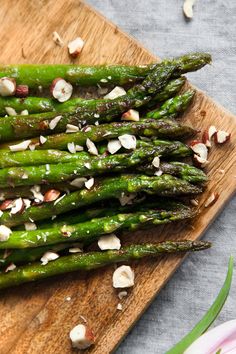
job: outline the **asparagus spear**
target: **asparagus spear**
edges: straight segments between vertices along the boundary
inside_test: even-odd
[[[124,112],[129,108],[142,106],[151,99],[153,95],[161,91],[161,90],[166,84],[175,68],[174,64],[170,64],[163,66],[158,66],[145,78],[141,84],[136,85],[129,90],[126,95],[117,98],[113,100],[102,100],[104,99],[88,101],[81,106],[77,107],[75,112],[69,113],[62,113],[60,120],[53,130],[50,127],[50,121],[59,114],[52,112],[23,116],[15,116],[5,117],[0,120],[0,137],[2,141],[8,141],[17,138],[26,138],[36,136],[42,134],[50,134],[65,131],[67,124],[78,125],[84,121],[94,123],[99,117],[99,121],[106,120],[104,121],[114,120],[114,117]]]
[[[54,129],[54,133],[65,131],[67,123],[77,125],[82,122],[93,123],[99,118],[99,122],[114,120],[115,117],[133,107],[139,107],[149,102],[154,95],[160,92],[167,83],[170,77],[174,75],[178,76],[186,69],[200,67],[211,61],[209,54],[192,54],[164,62],[160,65],[156,65],[149,75],[143,80],[142,84],[136,85],[129,90],[126,95],[117,98],[113,100],[91,100],[76,109],[75,113],[62,113],[60,121]],[[49,125],[50,121],[58,115],[53,112],[44,113],[18,117],[14,116],[2,118],[0,122],[0,137],[2,141],[14,140],[16,138],[26,138],[36,136],[42,134],[52,134]]]
[[[147,118],[161,119],[164,117],[170,117],[174,118],[175,117],[180,113],[184,112],[194,97],[195,91],[191,90],[187,91],[181,95],[176,96],[167,100],[160,108],[149,112],[146,115]]]
[[[185,77],[181,77],[174,79],[170,80],[160,93],[159,93],[153,97],[151,101],[147,104],[148,107],[152,107],[159,102],[163,102],[176,95],[186,81]],[[0,106],[1,108],[1,104],[0,102]]]
[[[138,149],[131,153],[126,153],[113,155],[93,157],[89,154],[85,153],[80,157],[80,159],[71,163],[62,163],[46,165],[20,167],[16,167],[0,169],[0,187],[2,188],[10,186],[23,186],[37,184],[57,183],[58,181],[65,182],[77,177],[92,176],[112,172],[121,172],[131,168],[136,168],[136,170],[142,173],[154,175],[157,170],[152,164],[146,165],[146,163],[158,155],[158,149],[153,148]],[[177,162],[170,162],[172,163],[162,162],[159,169],[164,173],[177,176],[191,183],[202,183],[207,181],[207,177],[203,171],[195,167],[188,164]],[[85,163],[89,164],[89,170]],[[141,164],[145,162],[145,166]]]
[[[83,65],[49,64],[45,65],[43,64],[23,64],[19,65],[0,65],[0,77],[10,77],[15,78],[18,84],[23,84],[27,85],[31,88],[36,89],[40,86],[43,87],[49,87],[55,78],[63,78],[67,81],[75,85],[84,86],[92,86],[98,84],[104,85],[104,79],[107,80],[107,84],[123,85],[127,83],[139,81],[147,76],[154,68],[155,64],[144,65],[140,66],[116,65],[101,65],[91,66]]]
[[[77,271],[81,270],[86,271],[104,266],[109,264],[129,261],[135,259],[140,259],[144,257],[156,257],[164,254],[203,250],[211,247],[211,243],[204,241],[193,241],[188,240],[184,241],[170,241],[154,244],[143,244],[127,246],[117,251],[92,252],[61,257],[45,265],[39,263],[35,263],[28,265],[19,267],[12,271],[4,274],[0,274],[0,289],[9,287],[49,277],[54,275],[61,274],[73,271]]]
[[[105,205],[99,203],[91,208],[83,208],[78,211],[78,210],[71,211],[63,214],[58,218],[49,219],[37,222],[37,228],[41,230],[41,229],[45,229],[61,227],[64,225],[70,225],[84,222],[90,220],[94,218],[109,216],[113,216],[117,214],[121,214],[134,212],[141,211],[147,211],[151,209],[159,210],[159,211],[163,210],[175,212],[175,211],[180,212],[190,212],[189,208],[190,207],[182,203],[166,199],[160,201],[150,198],[143,197],[141,198],[136,198],[132,200],[132,204],[122,205],[116,200],[112,199],[110,202],[106,201]],[[20,225],[16,227],[15,226],[14,231],[25,230],[25,225]]]
[[[165,119],[161,120],[147,119],[137,122],[115,122],[108,124],[103,124],[99,126],[89,126],[84,130],[68,134],[64,133],[46,136],[46,142],[42,144],[40,142],[40,138],[31,138],[31,145],[34,145],[36,150],[46,150],[50,149],[67,150],[68,144],[72,142],[77,145],[85,146],[88,138],[95,143],[112,139],[112,138],[116,138],[124,134],[130,134],[149,137],[155,136],[159,138],[176,139],[184,139],[193,135],[197,132],[192,128],[188,126],[179,124],[179,123],[171,119]],[[9,149],[9,146],[22,142],[21,140],[16,142],[9,142],[0,145],[0,149]]]
[[[182,142],[176,141],[171,142],[171,141],[156,139],[154,138],[149,141],[141,140],[137,140],[137,147],[140,148],[147,148],[151,145],[159,148],[160,149],[159,154],[160,155],[167,157],[176,158],[182,158],[190,156],[192,156],[193,152],[191,148]],[[164,154],[164,153],[161,152],[161,147],[166,147],[167,149],[167,145],[169,146],[170,150]],[[172,149],[174,143],[175,147],[175,148]]]
[[[4,65],[0,66],[0,77],[10,77],[15,78],[18,84],[23,84],[27,85],[31,88],[37,88],[38,86],[49,87],[55,78],[63,78],[73,84],[83,86],[102,84],[105,79],[109,83],[117,84],[121,85],[142,79],[152,72],[156,64],[136,66],[110,65],[87,66],[69,65],[62,64],[56,65],[42,65],[23,64],[19,65]],[[178,58],[164,60],[162,63],[158,64],[158,66],[163,66],[171,64],[175,64],[177,67],[175,74],[173,75],[177,77],[184,73],[191,71],[195,71],[201,68],[211,62],[211,56],[206,53],[191,53]]]
[[[179,162],[173,161],[175,162],[161,162],[160,165],[159,170],[166,174],[170,174],[176,176],[193,184],[204,183],[207,181],[207,177],[205,173],[201,170],[191,165],[185,163]],[[136,167],[137,171],[145,173],[149,175],[153,175],[156,171],[159,171],[151,164],[147,165],[141,165]]]
[[[45,203],[39,206],[32,206],[27,209],[21,214],[17,214],[13,215],[9,212],[5,211],[0,218],[0,223],[12,227],[32,220],[36,221],[46,219],[52,216],[64,213],[68,211],[72,210],[98,202],[102,200],[106,200],[112,198],[119,198],[122,193],[132,193],[145,192],[149,194],[154,194],[162,196],[175,196],[196,194],[202,191],[200,187],[192,185],[187,182],[174,177],[170,175],[163,175],[159,177],[150,177],[142,175],[134,175],[125,174],[114,177],[96,179],[94,186],[90,190],[84,189],[73,192],[68,195],[65,194],[63,198],[58,201],[49,203]]]
[[[54,112],[52,111],[61,112],[74,112],[77,106],[83,105],[83,103],[87,104],[87,100],[78,97],[74,98],[62,103],[57,102],[55,99],[43,97],[27,97],[23,99],[15,97],[0,97],[0,115],[5,115],[6,113],[5,107],[11,107],[16,110],[19,114],[26,109],[29,113],[33,113]],[[148,106],[151,107],[157,103],[164,101],[175,95],[180,89],[183,85],[185,81],[185,77],[179,77],[181,78],[174,79],[167,83],[163,90],[154,97],[153,97]]]
[[[96,208],[90,209],[86,209],[78,213],[76,210],[74,213],[64,214],[60,216],[59,220],[50,220],[37,223],[38,229],[58,228],[64,225],[70,225],[87,221],[95,217],[114,216],[115,214],[145,211],[145,212],[151,209],[159,210],[160,212],[164,210],[175,212],[185,215],[194,216],[194,211],[189,209],[186,205],[166,199],[161,201],[151,200],[150,199],[144,202],[136,199],[134,204],[122,206],[112,201],[111,205],[102,208],[99,206]],[[62,244],[48,245],[40,247],[26,249],[18,249],[4,250],[0,251],[0,268],[3,268],[12,263],[17,265],[34,261],[40,259],[43,254],[49,250],[56,252],[64,250],[71,247],[71,243],[64,243]],[[73,247],[81,247],[81,243],[77,244],[72,243]],[[14,230],[24,230],[23,226],[21,225]],[[90,244],[87,240],[86,245]]]
[[[32,231],[13,231],[7,241],[0,242],[0,249],[12,249],[38,247],[45,245],[50,245],[67,242],[80,242],[84,244],[89,244],[98,239],[100,235],[108,234],[123,230],[133,230],[150,225],[156,225],[169,223],[175,221],[188,219],[194,216],[195,212],[190,209],[183,208],[183,210],[175,211],[155,210],[141,211],[125,214],[119,214],[97,218],[76,224],[60,226],[58,227]]]
[[[21,151],[13,153],[7,150],[1,150],[0,168],[4,168],[22,166],[35,166],[45,164],[66,163],[70,163],[85,159],[86,157],[90,159],[91,155],[85,152],[81,152],[73,154],[65,151],[56,150],[52,150],[30,151],[32,150]],[[137,147],[144,147],[148,149],[154,148],[159,155],[172,157],[173,155],[179,157],[179,158],[188,156],[192,154],[192,150],[186,145],[180,142],[176,141],[165,141],[158,140],[143,143],[139,140],[137,140]],[[102,154],[107,151],[107,145],[105,146],[99,147],[99,152]]]
[[[32,248],[28,250],[22,249],[1,250],[0,253],[0,269],[6,268],[9,265],[13,263],[14,265],[18,265],[32,262],[38,260],[42,257],[44,253],[48,251],[59,252],[64,250],[71,246],[67,243],[60,243],[62,244],[57,244],[52,246],[48,245],[40,247]],[[73,247],[75,247],[74,244]]]
[[[137,149],[130,153],[117,154],[105,156],[92,156],[88,153],[79,153],[80,158],[72,162],[65,163],[59,160],[58,164],[50,164],[36,166],[14,167],[0,169],[0,187],[2,188],[10,186],[14,187],[27,185],[40,184],[57,183],[58,181],[63,182],[79,177],[90,176],[112,172],[121,172],[128,168],[133,167],[143,162],[147,162],[154,158],[157,154],[155,147],[151,147],[144,149]]]

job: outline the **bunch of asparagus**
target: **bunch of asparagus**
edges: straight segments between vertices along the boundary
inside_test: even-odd
[[[0,215],[0,289],[71,271],[88,270],[116,262],[121,262],[148,256],[158,256],[163,253],[181,252],[202,250],[210,246],[209,242],[176,241],[151,244],[132,245],[121,249],[70,254],[82,248],[86,249],[103,235],[189,219],[196,215],[195,210],[181,201],[171,199],[195,195],[202,192],[208,178],[203,171],[182,160],[192,156],[192,150],[184,143],[185,139],[194,136],[195,130],[175,119],[188,108],[194,95],[193,90],[178,94],[186,81],[182,74],[199,69],[211,61],[210,54],[196,53],[146,66],[130,66],[114,65],[110,66],[38,65],[0,66],[0,80],[10,80],[20,86],[25,85],[32,93],[40,85],[45,91],[58,78],[75,86],[118,85],[128,86],[126,93],[115,98],[96,98],[88,100],[77,96],[60,103],[53,98],[39,97],[20,97],[3,95],[0,99],[0,153]],[[48,254],[55,256],[43,263],[39,261]],[[16,115],[4,116],[10,107]],[[134,120],[131,111],[136,113]]]

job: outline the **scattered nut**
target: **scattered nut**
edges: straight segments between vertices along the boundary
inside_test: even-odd
[[[122,147],[121,142],[117,139],[112,139],[114,140],[110,140],[108,143],[107,147],[108,151],[110,154],[114,154]]]
[[[214,136],[215,142],[215,143],[222,144],[228,141],[229,140],[231,135],[228,132],[220,130],[219,131],[218,130]]]
[[[32,193],[36,202],[42,202],[44,201],[44,197],[40,191],[41,187],[38,185],[34,185],[30,190]]]
[[[67,146],[69,152],[73,154],[76,153],[76,148],[74,142],[70,142],[72,143],[68,143]]]
[[[154,172],[154,175],[160,177],[163,173],[163,171],[162,170],[158,170]]]
[[[159,168],[160,166],[160,160],[159,156],[155,156],[152,162],[152,164],[155,168]]]
[[[213,205],[218,199],[219,198],[219,194],[217,192],[213,192],[206,201],[205,204],[205,208],[206,208]]]
[[[47,191],[44,195],[44,202],[50,202],[54,201],[59,198],[59,197],[61,193],[59,190],[51,189]]]
[[[54,31],[52,35],[53,36],[53,40],[56,44],[57,45],[61,47],[63,47],[64,44],[59,34],[57,33],[59,32]]]
[[[6,113],[10,116],[16,116],[17,114],[17,112],[15,111],[16,110],[11,107],[5,107]]]
[[[208,150],[205,144],[202,143],[198,141],[192,141],[190,145],[191,148],[194,152],[195,153],[194,158],[195,162],[196,162],[202,167],[204,167],[208,162],[207,157],[208,159]]]
[[[69,253],[80,253],[84,251],[80,248],[78,247],[77,247],[72,247],[74,248],[69,248]]]
[[[110,235],[105,235],[100,237],[98,241],[98,245],[101,250],[119,250],[121,247],[121,243],[119,238],[114,234],[108,234]]]
[[[198,206],[199,204],[198,200],[194,199],[191,199],[190,202],[193,206]]]
[[[62,116],[57,116],[51,120],[49,124],[49,128],[52,130],[55,129],[55,128],[59,122],[61,120]]]
[[[31,222],[27,222],[23,225],[25,226],[25,230],[28,231],[32,231],[37,229],[37,227],[35,223]]]
[[[123,113],[121,119],[127,121],[139,121],[139,112],[137,110],[131,109],[127,111],[128,112]]]
[[[11,232],[12,233],[11,229],[4,225],[0,225],[0,242],[3,242],[8,240],[10,236]]]
[[[49,251],[48,251],[41,257],[40,261],[42,262],[42,265],[46,265],[49,261],[52,261],[60,257],[59,256],[57,253]]]
[[[116,288],[126,288],[134,286],[134,273],[130,266],[128,266],[122,265],[115,270],[113,274],[113,287]]]
[[[28,85],[17,85],[16,87],[15,96],[21,98],[27,97],[29,94],[29,89]]]
[[[84,177],[79,177],[75,179],[70,182],[70,186],[71,185],[78,188],[82,188],[84,185],[84,183],[88,180]]]
[[[203,135],[202,139],[204,144],[208,147],[210,148],[211,146],[211,141],[212,137],[216,134],[217,130],[216,130],[215,126],[210,126],[209,129],[204,132]]]
[[[88,152],[93,155],[98,155],[98,151],[95,144],[88,138],[86,140],[86,145],[88,149]]]
[[[13,215],[18,213],[22,213],[25,207],[24,203],[22,198],[19,198],[13,201],[13,205],[11,209],[10,214],[14,214]]]
[[[87,189],[91,189],[94,184],[94,178],[91,178],[85,182],[85,186]]]
[[[79,127],[71,124],[67,124],[66,127],[66,133],[74,133],[79,131]]]
[[[121,300],[128,295],[127,291],[123,290],[125,291],[120,291],[118,294],[118,298]]]
[[[5,274],[6,273],[15,269],[16,269],[16,265],[14,263],[10,263],[5,270]]]
[[[18,144],[14,145],[10,145],[9,148],[11,151],[15,152],[19,151],[23,151],[27,149],[29,146],[31,142],[31,140],[26,140]]]
[[[27,109],[20,112],[22,113],[19,114],[24,115],[29,115],[29,113]]]
[[[70,55],[74,58],[78,57],[78,56],[81,52],[83,48],[85,43],[81,37],[77,37],[76,39],[68,43],[68,50]]]
[[[52,96],[60,102],[64,102],[68,100],[71,96],[73,91],[73,89],[72,85],[61,78],[57,78],[53,80],[53,81],[50,88],[50,93],[51,91]]]
[[[113,90],[103,97],[105,99],[114,99],[121,96],[126,95],[126,92],[122,87],[116,86]]]
[[[196,0],[185,0],[184,2],[183,9],[184,15],[189,19],[191,19],[193,16],[193,6]]]
[[[126,194],[122,192],[121,197],[119,197],[119,199],[121,206],[132,204],[133,199],[136,198],[137,195],[134,193]]]
[[[117,306],[117,310],[118,310],[122,311],[123,307],[124,306],[120,303],[118,303]]]
[[[6,209],[11,209],[13,205],[13,202],[15,201],[8,199],[7,199],[2,202],[4,203],[1,203],[0,208],[1,211],[8,210]]]
[[[47,137],[46,139],[45,137],[41,135],[39,138],[40,144],[42,145],[47,141]]]
[[[15,94],[16,88],[16,83],[15,79],[6,77],[2,77],[4,78],[0,78],[0,96],[13,96]]]
[[[76,326],[71,330],[69,335],[72,342],[72,346],[75,348],[80,349],[86,349],[92,345],[94,344],[95,340],[93,332],[90,328],[83,324],[80,324]]]
[[[126,149],[132,149],[132,150],[136,149],[136,137],[133,135],[127,134],[125,134],[118,137],[118,138],[122,146]]]

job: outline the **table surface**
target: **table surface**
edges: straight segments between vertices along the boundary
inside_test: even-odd
[[[236,113],[236,47],[235,43],[236,23],[236,2],[229,0],[220,1],[202,0],[197,1],[194,10],[194,17],[192,21],[186,21],[183,16],[182,11],[183,0],[131,0],[88,0],[88,2],[122,29],[136,38],[155,55],[162,57],[181,55],[186,52],[199,51],[206,51],[211,53],[213,57],[213,65],[202,70],[188,75],[190,81],[232,112]],[[233,254],[236,260],[236,197],[234,197],[204,235],[204,238],[213,242],[213,247],[210,252],[192,254],[187,258],[123,342],[115,354],[129,353],[134,354],[142,353],[149,354],[163,354],[189,331],[205,313],[215,298],[223,282],[226,272],[229,255]],[[234,280],[228,300],[215,325],[236,318],[235,296],[236,292],[236,280]]]

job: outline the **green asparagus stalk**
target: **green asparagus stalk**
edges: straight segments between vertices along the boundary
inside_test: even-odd
[[[101,208],[101,207],[86,209],[81,212],[74,211],[76,212],[61,215],[59,219],[45,221],[37,223],[38,229],[43,230],[41,229],[58,228],[67,225],[82,223],[91,219],[91,218],[109,216],[111,217],[117,214],[145,211],[146,212],[151,209],[162,211],[170,211],[185,215],[194,216],[194,211],[189,209],[189,207],[181,203],[166,199],[161,201],[151,200],[150,199],[146,201],[136,200],[130,205],[121,206],[121,205],[112,201],[111,205],[106,205],[106,207]],[[17,265],[38,260],[46,252],[50,250],[56,252],[65,250],[66,248],[77,247],[81,248],[81,243],[78,244],[65,243],[61,244],[49,245],[33,248],[28,248],[26,253],[25,249],[18,249],[4,250],[0,251],[0,268],[4,268],[12,263]],[[24,227],[21,225],[13,230],[24,230]],[[90,244],[87,240],[86,245]]]
[[[55,150],[43,150],[39,151],[37,150],[33,151],[29,150],[16,152],[13,153],[7,150],[1,150],[0,168],[16,167],[21,166],[34,166],[46,164],[65,163],[70,163],[82,160],[88,157],[90,160],[91,155],[85,152],[81,152],[73,154],[65,151]],[[176,156],[179,158],[188,156],[192,154],[192,150],[188,146],[183,143],[176,141],[162,141],[157,139],[153,142],[151,141],[148,143],[142,144],[141,140],[137,140],[137,147],[145,147],[145,149],[151,149],[155,148],[157,154],[167,157],[171,157]],[[98,148],[100,154],[107,152],[107,145]]]
[[[145,78],[155,68],[156,64],[144,65],[139,66],[109,65],[88,66],[82,65],[80,66],[76,65],[54,64],[50,65],[28,64],[22,64],[20,65],[4,65],[0,66],[0,77],[10,77],[15,78],[18,84],[23,84],[27,85],[31,88],[37,88],[38,86],[49,87],[55,78],[63,78],[73,84],[81,86],[90,86],[98,84],[103,84],[105,79],[108,83],[121,85],[139,80]],[[211,62],[211,56],[206,53],[191,53],[178,58],[164,60],[163,62],[157,65],[160,67],[171,64],[176,65],[176,70],[174,74],[177,77],[189,71],[195,71],[201,68]]]
[[[14,167],[0,169],[0,188],[20,186],[28,185],[53,183],[69,181],[77,177],[92,176],[112,172],[121,172],[136,165],[150,161],[157,155],[156,146],[144,149],[137,149],[130,153],[117,154],[105,156],[92,156],[88,153],[79,153],[80,158],[70,163],[65,163],[59,160],[59,163],[55,164],[48,164],[36,166]],[[39,154],[42,151],[38,151]]]
[[[155,64],[144,65],[140,66],[116,65],[99,65],[95,66],[79,65],[55,64],[49,64],[45,65],[41,64],[23,64],[19,65],[4,65],[0,66],[0,77],[11,77],[16,79],[17,83],[27,85],[32,89],[36,89],[40,86],[44,88],[49,87],[55,78],[63,78],[74,85],[85,86],[92,86],[98,84],[104,85],[105,84],[112,84],[121,85],[142,80],[153,70]]]
[[[135,230],[138,228],[153,225],[165,224],[175,221],[188,219],[194,216],[195,212],[190,209],[185,209],[178,211],[152,210],[123,214],[116,214],[116,215],[99,218],[95,218],[82,223],[59,226],[60,227],[31,231],[13,231],[7,241],[0,242],[0,249],[13,249],[39,247],[45,245],[52,245],[67,242],[80,242],[84,244],[90,244],[98,239],[100,235],[108,234],[123,230]]]
[[[117,251],[92,252],[81,254],[75,254],[68,256],[61,257],[44,265],[40,263],[35,263],[28,265],[19,267],[12,271],[4,274],[0,274],[0,289],[1,289],[49,277],[55,275],[75,271],[86,271],[104,266],[109,264],[129,261],[135,259],[140,259],[144,257],[156,257],[165,254],[194,251],[198,251],[209,248],[211,244],[205,241],[191,241],[188,240],[184,241],[168,241],[156,244],[147,244],[133,245],[122,248]]]
[[[78,106],[82,106],[84,103],[87,104],[87,100],[78,97],[74,98],[62,103],[60,103],[54,99],[50,98],[42,97],[27,97],[23,99],[15,97],[0,97],[0,115],[6,115],[6,107],[12,107],[19,115],[22,111],[27,110],[30,114],[34,113],[53,112],[74,112]],[[158,102],[162,102],[174,96],[180,89],[183,85],[185,81],[185,77],[179,77],[181,78],[174,79],[167,83],[163,90],[151,99],[149,106],[150,108]]]
[[[160,150],[159,155],[164,156],[170,158],[182,158],[190,156],[194,155],[193,154],[193,152],[191,148],[185,144],[181,142],[177,141],[171,141],[156,139],[155,138],[147,141],[145,140],[137,140],[137,147],[140,148],[147,148],[151,145],[152,146],[158,147]],[[170,150],[166,153],[162,153],[161,151],[161,147],[166,147],[167,149],[167,145],[169,146]],[[172,149],[174,143],[175,146],[176,147]]]
[[[186,205],[180,202],[173,201],[165,198],[164,200],[159,201],[152,198],[145,198],[136,198],[132,200],[132,204],[121,205],[117,200],[113,199],[110,203],[106,201],[104,205],[100,203],[96,206],[96,205],[89,209],[85,208],[62,214],[58,219],[58,217],[37,222],[37,228],[41,230],[41,229],[45,229],[61,227],[64,225],[70,225],[84,222],[90,220],[94,218],[109,216],[113,216],[117,214],[121,214],[134,212],[141,211],[147,211],[151,209],[160,211],[185,212],[190,213],[189,206]],[[14,231],[25,230],[25,225],[20,225],[16,227],[15,226]]]
[[[61,118],[57,125],[52,129],[50,129],[50,121],[58,115],[58,113],[52,112],[23,116],[15,116],[5,117],[0,120],[0,135],[1,141],[6,141],[13,140],[16,138],[27,138],[37,136],[41,134],[51,134],[65,131],[67,124],[77,125],[84,122],[94,123],[99,117],[99,121],[107,121],[114,120],[115,117],[133,107],[139,107],[150,101],[153,95],[161,91],[168,81],[175,68],[173,64],[169,64],[164,66],[158,66],[144,79],[142,83],[135,86],[128,90],[127,94],[112,100],[104,100],[104,99],[88,101],[81,106],[77,107],[75,112],[69,113],[61,113]]]
[[[176,95],[179,91],[186,81],[186,78],[184,77],[180,77],[175,79],[170,80],[160,93],[159,93],[152,98],[152,100],[146,105],[150,108],[160,102],[163,102]],[[0,102],[0,108],[1,106],[1,100]]]
[[[9,264],[19,265],[33,262],[40,259],[43,255],[45,252],[49,251],[58,252],[62,251],[66,249],[71,246],[67,243],[62,243],[51,246],[53,245],[48,245],[40,247],[33,248],[25,250],[26,249],[21,249],[1,250],[0,253],[0,269],[2,269],[6,268]],[[73,247],[75,247],[74,244]]]
[[[191,183],[196,184],[203,183],[207,182],[207,177],[205,173],[201,170],[191,165],[185,163],[179,162],[173,161],[175,162],[161,162],[160,165],[159,170],[166,174],[168,174],[176,176]],[[151,164],[147,165],[141,165],[136,167],[137,171],[142,172],[149,175],[154,175],[156,171],[159,171]]]
[[[152,97],[160,92],[167,83],[171,76],[175,75],[179,76],[185,68],[198,67],[210,62],[211,58],[208,54],[192,54],[168,61],[166,61],[159,65],[156,65],[149,75],[145,78],[141,84],[138,84],[128,90],[126,95],[117,98],[113,100],[93,100],[89,101],[81,107],[77,107],[76,112],[72,113],[62,113],[60,121],[52,131],[50,128],[50,121],[58,115],[53,112],[44,113],[25,116],[13,116],[2,118],[0,122],[0,137],[2,141],[6,141],[13,140],[17,138],[27,138],[37,136],[41,134],[46,134],[57,133],[65,131],[67,124],[77,125],[85,121],[86,124],[93,123],[99,119],[100,122],[113,120],[122,113],[126,111],[130,108],[136,108],[148,103]]]
[[[65,194],[63,198],[58,201],[43,204],[39,206],[32,206],[26,209],[23,213],[12,215],[10,212],[4,211],[0,218],[0,223],[9,226],[16,226],[25,222],[41,220],[49,218],[52,216],[60,214],[107,199],[114,198],[119,198],[124,193],[132,193],[145,192],[149,194],[154,194],[162,196],[172,196],[191,195],[200,193],[202,190],[200,187],[192,185],[185,181],[174,177],[170,175],[163,175],[159,177],[150,177],[142,175],[134,175],[124,174],[119,176],[104,178],[98,178],[96,179],[93,187],[89,190],[85,188],[74,192],[68,195]]]
[[[159,154],[154,148],[138,149],[133,152],[128,154],[126,153],[113,155],[93,157],[85,152],[79,160],[71,163],[62,163],[46,165],[20,167],[16,167],[0,169],[0,188],[7,188],[9,185],[13,187],[18,186],[24,186],[36,184],[44,184],[70,181],[74,178],[80,177],[91,176],[112,172],[121,172],[131,168],[134,168],[141,173],[152,175],[154,175],[157,170],[151,163],[147,165],[145,164]],[[188,164],[179,162],[162,162],[160,165],[159,170],[166,174],[177,176],[191,183],[203,183],[207,181],[207,175],[201,170]],[[89,164],[89,170],[85,163]]]
[[[178,116],[178,114],[184,112],[189,105],[193,98],[195,93],[195,91],[191,90],[187,91],[181,95],[179,95],[169,99],[159,108],[149,112],[146,115],[147,118],[161,119],[165,117],[170,117],[174,118]]]
[[[64,133],[46,136],[46,142],[42,144],[40,142],[40,138],[31,138],[31,145],[34,145],[36,150],[46,150],[50,149],[67,150],[68,144],[72,142],[77,145],[85,146],[88,138],[92,141],[96,143],[116,138],[124,134],[129,134],[148,137],[154,136],[159,138],[168,139],[184,139],[193,136],[196,132],[193,128],[179,123],[171,119],[165,119],[161,120],[147,119],[137,122],[115,122],[107,124],[103,124],[98,126],[89,126],[84,130],[68,134]],[[12,145],[20,143],[23,141],[19,141],[15,142],[9,142],[0,145],[0,149],[7,150]]]
[[[191,148],[187,145],[179,141],[172,141],[156,139],[157,138],[149,139],[145,138],[145,140],[137,139],[137,148],[145,148],[143,149],[149,148],[153,146],[158,150],[159,155],[163,156],[167,158],[178,158],[178,159],[190,156],[194,155],[193,154],[193,152]],[[98,148],[99,153],[102,154],[107,152],[107,145],[99,145]]]

